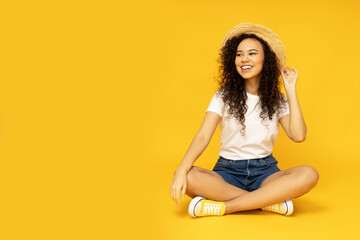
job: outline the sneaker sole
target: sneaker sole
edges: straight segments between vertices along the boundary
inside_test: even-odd
[[[285,202],[285,203],[287,206],[288,211],[287,212],[285,215],[287,216],[292,215],[292,214],[294,210],[293,204],[292,200],[288,200],[286,201]]]
[[[197,197],[196,197],[191,201],[189,205],[188,212],[192,217],[198,217],[195,214],[195,210],[196,206],[200,201],[201,200],[206,198],[204,198],[199,196]]]

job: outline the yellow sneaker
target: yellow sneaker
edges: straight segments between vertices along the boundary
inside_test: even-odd
[[[202,197],[197,196],[190,203],[188,210],[189,214],[194,217],[208,216],[213,215],[220,216],[224,215],[225,211],[225,206],[224,202],[220,202],[208,200]]]
[[[287,200],[287,201],[282,202],[269,206],[262,208],[260,210],[267,211],[278,213],[283,215],[287,215],[288,216],[292,214],[294,209],[293,204],[291,200]]]

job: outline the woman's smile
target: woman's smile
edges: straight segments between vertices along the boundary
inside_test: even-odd
[[[241,66],[241,68],[243,72],[247,72],[251,70],[253,67],[254,66],[247,65],[243,65],[245,66]]]

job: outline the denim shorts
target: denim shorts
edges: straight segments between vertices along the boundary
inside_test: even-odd
[[[224,158],[220,156],[213,170],[215,172],[221,176],[226,182],[237,187],[250,192],[259,189],[264,180],[271,175],[275,173],[280,171],[277,165],[278,161],[270,154],[269,156],[262,158],[257,159],[241,160],[229,160]]]

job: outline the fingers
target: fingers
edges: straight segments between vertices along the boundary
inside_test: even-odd
[[[283,78],[286,77],[295,76],[293,75],[297,76],[298,74],[297,70],[294,68],[288,66],[286,67],[282,70],[280,71]]]
[[[280,71],[282,78],[284,78],[285,72],[285,70],[282,70]]]
[[[291,67],[291,70],[295,72],[296,74],[297,72],[297,70],[295,68]]]
[[[283,71],[283,72],[285,75],[289,75],[291,72],[291,68],[290,67],[286,67]]]
[[[291,67],[289,67],[290,71],[289,76],[290,77],[293,79],[296,79],[298,75],[298,73],[296,69]]]
[[[176,203],[180,206],[180,198],[181,190],[180,189],[176,189],[175,194],[175,199]]]
[[[176,191],[174,187],[170,187],[170,194],[172,199],[176,201],[176,194],[175,193]]]
[[[296,69],[294,68],[292,68],[292,69],[297,77],[298,73]]]
[[[297,70],[295,68],[291,67],[286,67],[285,69],[286,73],[290,74],[293,73],[297,74]]]
[[[187,183],[186,178],[186,174],[175,175],[174,177],[170,187],[170,194],[174,201],[179,205],[180,205],[180,199],[182,196],[183,200],[186,192]]]
[[[182,189],[181,194],[182,196],[182,198],[183,200],[186,192],[186,188],[187,188],[186,184],[185,184]]]
[[[175,187],[171,187],[170,190],[170,194],[172,199],[179,205],[180,205],[180,199],[181,189]]]
[[[170,195],[173,200],[174,198],[174,196],[172,187],[170,187]]]

